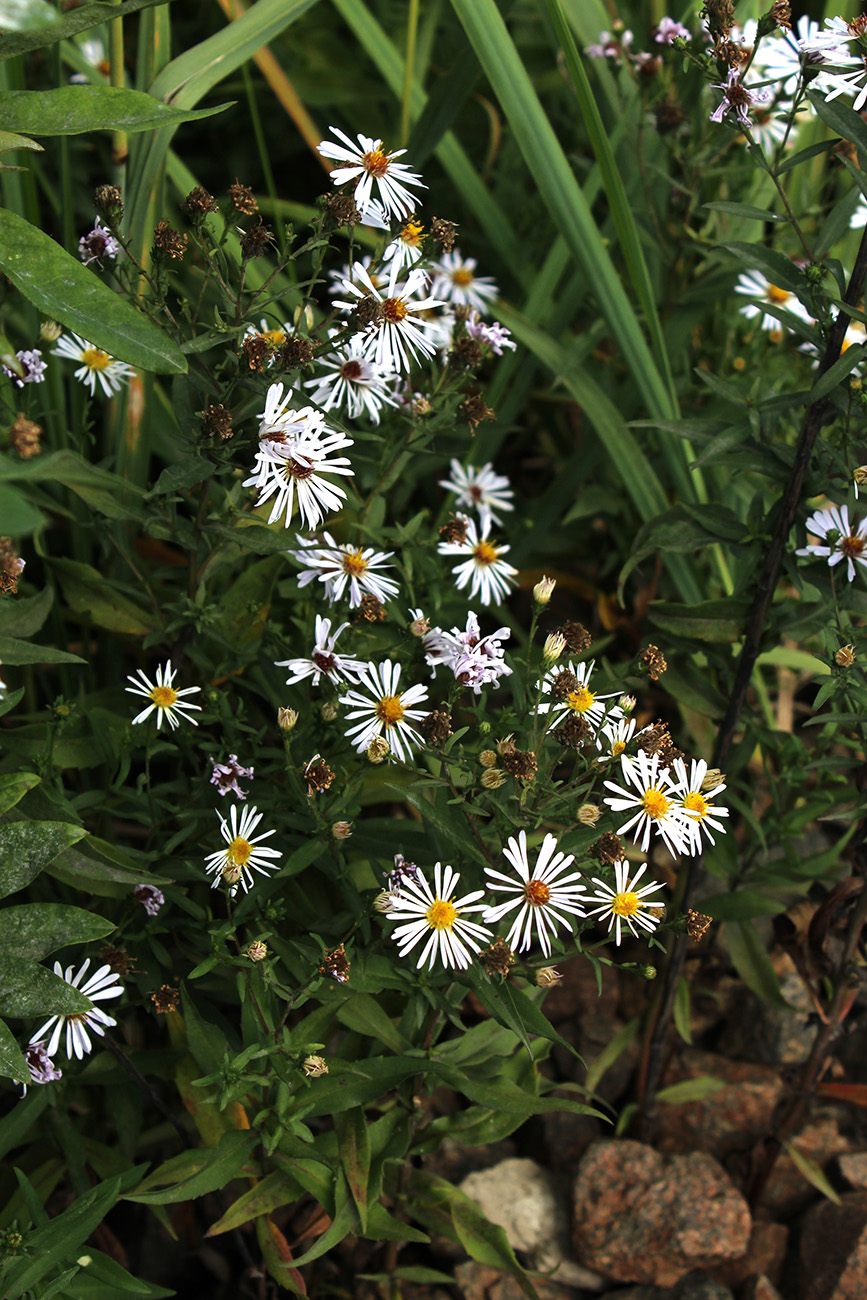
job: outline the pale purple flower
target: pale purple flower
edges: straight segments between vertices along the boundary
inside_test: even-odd
[[[246,768],[241,766],[235,754],[230,754],[227,763],[218,763],[211,757],[212,773],[209,783],[216,786],[220,795],[223,796],[230,792],[236,795],[239,800],[246,800],[247,792],[241,789],[237,782],[241,779],[253,779],[253,767]]]
[[[712,87],[723,91],[723,100],[710,116],[710,120],[720,124],[727,113],[734,112],[738,120],[743,126],[750,127],[751,123],[748,111],[753,104],[763,104],[768,102],[771,97],[770,92],[749,89],[742,84],[739,66],[729,70],[727,83],[711,83]]]
[[[473,311],[465,324],[466,333],[478,342],[487,345],[496,355],[502,356],[504,347],[515,351],[517,345],[512,339],[510,331],[498,322],[487,323],[483,321],[477,312]]]
[[[121,251],[121,245],[97,216],[93,229],[79,239],[79,257],[86,266],[94,262],[103,270],[102,258],[116,259]]]
[[[24,1057],[30,1071],[32,1083],[45,1084],[59,1080],[62,1076],[62,1071],[57,1067],[46,1049],[44,1042],[36,1042],[28,1045],[24,1050]]]
[[[12,379],[19,388],[31,383],[35,384],[44,382],[44,373],[47,367],[41,358],[41,352],[37,349],[31,350],[21,350],[16,352],[16,358],[24,370],[24,374],[20,376],[4,365],[1,370],[6,376]]]
[[[485,685],[499,686],[499,677],[511,675],[512,670],[505,662],[501,642],[510,636],[510,630],[504,626],[482,637],[477,615],[469,611],[465,631],[455,627],[450,633],[438,628],[433,629],[423,636],[422,643],[427,663],[435,669],[440,663],[451,669],[456,681],[471,688],[478,696]]]
[[[156,916],[165,901],[163,893],[155,887],[145,883],[141,883],[134,888],[134,896],[144,907],[149,916]]]
[[[658,24],[654,38],[655,42],[670,45],[676,37],[691,40],[691,33],[684,25],[670,17],[665,16],[661,18]]]

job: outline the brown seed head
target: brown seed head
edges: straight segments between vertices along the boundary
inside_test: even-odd
[[[594,738],[594,734],[592,727],[585,717],[578,714],[572,714],[552,733],[562,746],[569,749],[578,750]]]
[[[202,424],[207,436],[215,437],[223,441],[230,439],[233,435],[232,420],[230,413],[225,406],[220,403],[207,405],[202,412]]]
[[[702,939],[712,924],[712,918],[702,914],[690,908],[687,913],[686,922],[686,932],[689,938],[696,942]]]
[[[580,686],[579,678],[567,668],[552,676],[551,683],[551,694],[555,700],[564,700]]]
[[[711,53],[716,60],[719,66],[729,68],[738,67],[749,58],[749,50],[736,42],[727,39],[718,41],[712,48]]]
[[[430,231],[432,238],[441,250],[448,252],[452,250],[456,239],[457,225],[450,221],[434,217],[431,222]]]
[[[181,205],[182,209],[192,216],[198,216],[219,211],[218,203],[210,193],[199,185],[189,193]]]
[[[385,621],[387,617],[383,603],[370,593],[365,593],[352,616],[353,622],[357,623],[361,621],[374,622],[380,622]]]
[[[684,757],[684,753],[675,747],[669,733],[667,724],[661,721],[657,721],[650,727],[644,729],[635,736],[637,748],[641,750],[650,756],[658,755],[662,763],[669,766],[677,759]]]
[[[262,256],[267,250],[274,237],[270,228],[264,225],[260,219],[258,223],[245,231],[241,239],[241,247],[242,257],[245,261]]]
[[[164,1014],[177,1008],[179,1001],[179,991],[168,984],[164,984],[160,989],[151,995],[151,999],[158,1014]]]
[[[313,361],[315,353],[315,348],[312,342],[303,336],[295,335],[286,342],[279,353],[278,361],[283,368],[290,369],[298,368],[309,365]]]
[[[272,354],[272,346],[269,340],[260,334],[253,334],[245,337],[242,342],[241,348],[250,369],[258,373],[262,373],[265,364],[270,358]]]
[[[474,433],[479,424],[484,421],[492,422],[496,420],[496,412],[486,404],[480,394],[472,394],[464,402],[459,405],[458,410],[462,418]]]
[[[337,226],[345,226],[354,227],[361,219],[361,213],[356,204],[352,194],[346,193],[333,192],[325,197],[324,206],[326,213]]]
[[[705,22],[712,37],[717,40],[728,37],[734,23],[734,0],[706,0],[699,15]]]
[[[589,647],[592,642],[592,636],[584,626],[579,622],[567,620],[559,630],[565,641],[566,647],[571,653],[580,653]]]
[[[183,258],[187,245],[187,235],[173,229],[167,221],[161,220],[156,227],[154,233],[154,252],[174,260],[179,260]]]
[[[43,430],[40,425],[26,418],[23,414],[19,413],[9,431],[10,442],[14,450],[21,459],[28,460],[40,454],[41,450],[41,438]]]
[[[775,0],[769,11],[769,15],[777,25],[791,30],[791,12],[788,0]]]
[[[245,215],[254,215],[259,208],[252,189],[242,184],[237,178],[228,190],[228,196],[236,212]]]
[[[16,594],[17,590],[18,579],[24,567],[24,562],[19,557],[10,537],[0,537],[0,594],[9,595]]]
[[[444,709],[429,712],[420,724],[421,731],[430,744],[434,746],[441,745],[453,734],[452,730],[450,713]]]
[[[328,976],[341,983],[347,982],[349,977],[350,962],[345,953],[344,944],[341,943],[338,947],[332,950],[326,949],[318,968],[318,973]]]
[[[135,959],[129,956],[126,950],[109,945],[104,945],[100,951],[100,957],[103,963],[108,965],[112,971],[122,976],[137,970]]]
[[[482,360],[482,354],[480,345],[476,339],[466,335],[459,339],[452,351],[452,361],[457,368],[465,370],[474,370],[479,366]]]
[[[660,675],[666,671],[667,663],[659,648],[654,645],[647,645],[640,653],[640,659],[648,675],[653,681],[657,681]]]
[[[497,937],[488,948],[482,951],[481,957],[486,973],[491,977],[496,976],[504,980],[508,975],[512,966],[514,966],[516,959],[511,949],[501,937]]]
[[[507,772],[515,778],[522,781],[533,781],[537,768],[537,759],[534,751],[522,751],[515,749],[512,753],[503,756],[503,765]]]
[[[602,863],[612,863],[619,860],[623,857],[623,847],[622,842],[618,836],[611,832],[606,832],[591,846],[590,854]]]
[[[323,793],[328,790],[334,779],[335,774],[328,764],[317,755],[307,763],[303,771],[303,775],[308,784],[308,797],[315,793]]]
[[[119,188],[113,185],[104,184],[97,187],[94,196],[94,207],[109,217],[120,217],[123,213],[124,207],[122,194]]]
[[[462,545],[466,542],[468,522],[467,518],[462,516],[450,516],[448,522],[439,529],[439,534],[444,543]]]

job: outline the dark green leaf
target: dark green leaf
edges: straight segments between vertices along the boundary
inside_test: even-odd
[[[809,98],[815,112],[830,128],[857,147],[862,168],[867,166],[867,126],[859,115],[848,105],[837,99],[827,101],[824,96],[816,92],[810,92]]]
[[[147,495],[153,497],[190,488],[210,477],[214,471],[214,466],[205,457],[189,456],[163,469],[155,485]]]
[[[862,362],[867,351],[867,347],[862,344],[852,344],[838,359],[816,382],[810,393],[810,403],[816,402],[826,395],[843,380]]]
[[[19,772],[0,776],[0,815],[17,804],[30,790],[35,788],[40,782],[40,777],[34,773],[26,772]]]
[[[37,963],[21,960],[16,956],[0,956],[0,1015],[18,1018],[58,1014],[66,1015],[84,1012],[92,1009],[92,1002],[64,979]]]
[[[746,985],[762,1000],[770,1004],[791,1009],[781,992],[778,977],[762,940],[750,921],[726,923],[724,931],[732,961],[738,974]]]
[[[278,1170],[269,1174],[243,1193],[208,1230],[206,1237],[213,1237],[234,1229],[273,1210],[301,1199],[304,1193],[297,1182],[283,1171]]]
[[[652,602],[647,611],[651,620],[655,625],[672,634],[701,641],[732,642],[742,637],[750,603],[746,598],[733,598],[702,602],[695,605],[681,605],[673,603]]]
[[[106,285],[91,271],[47,235],[10,210],[0,208],[0,268],[24,297],[42,312],[116,358],[143,369],[158,373],[184,373],[187,368],[186,358],[165,332]],[[5,41],[0,41],[0,56],[4,51]]]
[[[31,1078],[29,1069],[16,1039],[4,1021],[0,1020],[0,1076],[12,1079],[16,1082],[30,1084]]]
[[[150,130],[208,117],[223,111],[230,105],[220,105],[200,110],[176,109],[143,92],[112,86],[67,85],[50,90],[5,91],[0,102],[0,129],[40,136],[65,136],[96,130],[123,131],[127,133]]]
[[[703,898],[701,902],[702,911],[714,919],[720,921],[744,921],[757,917],[773,915],[784,912],[787,908],[784,903],[750,889],[740,888],[737,890]]]
[[[77,10],[56,17],[56,21],[49,26],[33,24],[15,34],[5,34],[0,41],[0,59],[8,59],[67,39],[97,25],[167,2],[167,0],[124,0],[118,7],[105,0],[89,3]],[[10,4],[13,0],[4,0],[4,4]],[[28,0],[31,6],[35,0]],[[5,22],[1,28],[7,29]]]
[[[788,256],[781,252],[756,244],[734,242],[721,245],[730,252],[747,268],[760,270],[773,284],[782,289],[786,289],[796,294],[806,292],[807,284],[803,274]]]
[[[722,212],[737,217],[765,222],[787,222],[791,219],[785,214],[778,214],[747,204],[724,201],[703,203],[703,208]]]
[[[59,949],[73,944],[90,942],[104,937],[115,928],[114,924],[102,917],[78,907],[49,903],[29,903],[0,909],[0,951],[12,951],[23,958],[38,961]]]
[[[32,1291],[50,1269],[72,1256],[103,1220],[116,1200],[120,1177],[116,1177],[101,1184],[76,1200],[70,1207],[28,1236],[28,1257],[10,1269],[5,1280],[4,1300],[19,1300],[28,1291]]]
[[[367,1233],[368,1209],[368,1182],[370,1173],[371,1151],[364,1107],[360,1106],[342,1113],[337,1119],[336,1126],[341,1163],[356,1208],[363,1233]]]
[[[66,602],[75,612],[86,616],[98,626],[113,631],[136,636],[143,636],[160,629],[159,617],[152,607],[142,605],[110,586],[103,575],[95,568],[71,559],[54,558],[51,563],[60,580]]]
[[[58,22],[60,14],[47,0],[0,0],[0,32],[14,32],[47,28]]]
[[[6,535],[14,537],[32,534],[44,524],[44,517],[41,512],[27,501],[20,491],[5,485],[0,485],[0,519]]]
[[[397,1054],[405,1052],[411,1045],[401,1033],[376,999],[367,993],[354,993],[337,1008],[337,1017],[347,1027],[370,1037],[376,1038]]]
[[[53,590],[48,586],[35,596],[19,598],[12,602],[3,602],[0,606],[0,630],[4,635],[16,637],[29,637],[35,634],[43,624],[52,604]]]
[[[209,1192],[220,1190],[241,1174],[252,1150],[258,1140],[257,1134],[246,1130],[230,1130],[222,1135],[217,1147],[207,1151],[207,1161],[200,1170],[174,1186],[160,1190],[129,1194],[124,1199],[147,1204],[174,1204],[195,1199]]]
[[[25,887],[51,862],[65,849],[79,840],[86,834],[84,829],[67,823],[46,821],[39,822],[24,821],[0,827],[0,899]]]
[[[125,479],[88,462],[70,449],[25,462],[0,456],[0,481],[58,482],[69,488],[95,509],[111,518],[126,519],[139,519],[143,517],[142,507],[133,499],[141,491]]]
[[[36,645],[28,641],[14,639],[0,634],[0,663],[12,665],[65,663],[72,664],[82,664],[87,662],[79,656],[55,648]]]

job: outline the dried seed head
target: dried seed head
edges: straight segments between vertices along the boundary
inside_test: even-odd
[[[303,776],[308,785],[308,796],[312,797],[313,793],[323,793],[328,790],[334,779],[335,774],[326,762],[316,755],[306,764],[303,770]]]
[[[161,219],[154,231],[154,253],[175,260],[179,260],[183,258],[187,245],[187,235],[173,229],[167,221]]]
[[[332,978],[341,983],[348,982],[350,966],[350,962],[346,955],[343,943],[333,950],[326,949],[318,968],[318,973]]]
[[[488,948],[482,951],[480,955],[484,967],[487,974],[492,977],[497,976],[501,979],[505,979],[514,965],[516,958],[508,945],[501,937],[497,937]]]
[[[497,760],[497,754],[491,750],[484,750],[479,756],[479,763],[485,768],[490,768],[496,766]]]
[[[440,249],[446,252],[451,251],[455,243],[457,228],[457,224],[447,220],[434,217],[431,222],[430,229],[431,236]]]
[[[586,718],[573,713],[553,734],[562,746],[569,749],[578,750],[594,738],[593,728]]]
[[[619,860],[623,857],[623,844],[619,837],[612,832],[606,832],[591,846],[590,854],[602,863],[612,863]]]
[[[383,762],[387,756],[390,748],[388,740],[384,737],[380,735],[372,738],[366,750],[366,755],[368,759],[372,764],[377,765]]]
[[[592,642],[592,636],[582,624],[568,619],[559,630],[565,641],[567,649],[572,653],[580,653],[589,647]]]
[[[259,208],[252,189],[242,184],[237,178],[234,183],[228,187],[228,196],[235,211],[243,215],[254,215]]]
[[[324,209],[336,226],[344,226],[353,227],[361,221],[361,213],[356,204],[353,195],[348,193],[332,192],[324,197]]]
[[[687,913],[686,922],[686,932],[689,938],[697,942],[706,934],[712,923],[712,918],[702,914],[690,908]]]
[[[427,714],[420,724],[421,731],[430,744],[435,746],[443,744],[453,733],[450,713],[445,709],[439,709]]]
[[[101,961],[109,966],[111,970],[120,975],[125,976],[130,972],[136,971],[135,959],[129,956],[126,950],[116,948],[110,945],[104,945],[100,950]]]
[[[539,988],[550,988],[561,982],[563,978],[562,974],[552,967],[539,967],[536,972],[536,983]]]
[[[596,825],[601,815],[601,810],[596,804],[587,803],[580,806],[576,814],[578,822],[583,825],[591,827]]]
[[[321,1056],[315,1055],[309,1055],[303,1060],[302,1067],[305,1075],[309,1078],[316,1078],[328,1073],[328,1066],[325,1060]]]
[[[848,669],[853,665],[856,659],[856,652],[853,644],[848,644],[839,648],[834,657],[837,666]]]
[[[516,779],[528,782],[534,779],[537,768],[537,759],[534,751],[522,751],[515,749],[512,753],[503,756],[503,767]]]
[[[163,984],[160,989],[151,995],[151,1000],[155,1007],[157,1014],[164,1014],[177,1008],[179,1001],[179,991],[168,984]]]
[[[640,653],[640,661],[651,680],[657,681],[660,675],[666,671],[667,663],[659,648],[654,645],[647,645]]]
[[[285,707],[279,707],[277,717],[277,722],[281,731],[288,733],[296,726],[299,715],[297,711],[291,708]]]
[[[257,940],[250,943],[246,951],[247,957],[254,962],[258,963],[264,960],[268,953],[267,944],[263,941]]]
[[[507,778],[505,772],[495,767],[486,769],[482,774],[480,780],[481,785],[484,789],[491,790],[499,788],[505,783]]]
[[[470,371],[474,370],[481,364],[482,354],[480,345],[476,339],[465,335],[458,340],[452,350],[451,357],[455,368]]]
[[[380,622],[385,621],[387,617],[383,603],[370,593],[365,593],[353,614],[353,622],[357,623],[361,621],[374,622]]]
[[[233,435],[232,420],[231,415],[225,406],[220,403],[207,405],[202,412],[202,423],[205,432],[208,436],[215,437],[222,441],[230,439]]]
[[[331,830],[332,837],[336,840],[340,841],[349,838],[352,834],[352,824],[346,820],[336,822],[332,825]]]
[[[313,361],[315,354],[315,347],[311,341],[303,336],[295,335],[285,343],[279,353],[278,362],[285,369],[296,369],[308,365]]]
[[[124,207],[122,194],[118,186],[104,184],[97,187],[94,196],[94,207],[109,217],[120,217],[123,213]]]
[[[25,561],[20,558],[17,553],[10,537],[0,537],[0,594],[7,595],[17,594],[18,579],[25,566]]]
[[[181,205],[182,209],[192,216],[201,216],[218,211],[218,203],[210,193],[199,185],[189,193]]]
[[[791,20],[791,12],[788,0],[774,0],[768,15],[776,25],[790,30],[792,25]]]
[[[266,362],[270,360],[273,350],[270,341],[261,334],[255,334],[244,337],[241,348],[250,369],[258,373],[262,373]]]
[[[462,545],[466,542],[468,522],[467,517],[461,515],[457,516],[450,516],[448,522],[439,529],[439,534],[445,543]]]
[[[494,410],[487,406],[480,394],[471,394],[458,408],[461,417],[474,433],[480,423],[484,421],[492,422],[496,420],[496,414]]]
[[[667,724],[661,721],[657,721],[652,726],[645,728],[637,734],[635,738],[637,747],[650,756],[658,755],[662,763],[669,766],[677,759],[684,757],[684,753],[675,747],[670,736]]]
[[[9,435],[11,446],[21,459],[28,460],[40,454],[41,450],[41,438],[43,431],[41,426],[19,413],[9,431]]]
[[[699,17],[704,20],[712,37],[717,40],[728,37],[734,23],[734,0],[705,0]]]
[[[355,308],[355,316],[360,329],[366,329],[372,325],[378,325],[382,319],[381,304],[372,294],[367,294],[359,300]]]
[[[581,684],[577,676],[569,669],[564,669],[551,677],[551,694],[555,700],[564,700],[579,688]]]
[[[258,223],[245,231],[241,238],[241,253],[244,261],[260,257],[266,252],[274,237],[271,229],[263,224],[260,218]]]
[[[556,585],[556,580],[543,575],[542,579],[533,587],[533,599],[541,606],[548,605]]]

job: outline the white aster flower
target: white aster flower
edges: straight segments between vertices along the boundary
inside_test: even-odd
[[[331,620],[316,614],[314,645],[310,658],[296,658],[276,662],[275,666],[290,668],[290,675],[286,680],[286,685],[294,685],[308,677],[312,677],[314,686],[318,686],[320,679],[323,675],[335,682],[347,679],[355,680],[366,665],[351,656],[335,652],[335,643],[343,631],[350,625],[346,622],[340,624],[331,634]]]
[[[465,327],[467,334],[478,342],[487,345],[496,355],[502,356],[504,347],[515,351],[517,346],[511,336],[511,332],[498,322],[487,323],[483,321],[477,312],[472,312],[466,322]]]
[[[790,99],[795,96],[805,65],[813,68],[825,61],[820,54],[817,58],[814,52],[816,38],[819,33],[819,24],[803,14],[794,30],[777,32],[762,39],[751,65],[751,71],[760,81],[776,81],[776,94]],[[810,83],[812,87],[817,84],[815,80]]]
[[[431,970],[437,958],[445,968],[467,969],[472,961],[472,953],[478,953],[492,935],[486,927],[465,919],[467,913],[485,911],[485,904],[476,901],[483,897],[484,890],[473,891],[459,898],[455,897],[461,874],[438,862],[434,869],[434,891],[420,870],[414,877],[402,880],[400,894],[391,903],[385,919],[399,923],[390,936],[398,945],[400,957],[404,957],[427,935],[427,940],[418,958],[417,967],[421,968],[426,963]]]
[[[630,881],[629,876],[629,864],[624,858],[614,863],[616,884],[614,889],[598,878],[593,878],[593,882],[597,887],[596,893],[587,897],[587,901],[602,904],[588,911],[589,916],[609,914],[608,933],[614,927],[616,931],[615,943],[619,946],[621,941],[621,922],[625,921],[635,938],[641,937],[635,925],[651,933],[661,919],[657,911],[661,904],[651,905],[645,901],[646,896],[659,890],[661,886],[655,882],[650,882],[639,889],[635,888],[648,866],[643,863]]]
[[[443,542],[438,545],[438,552],[443,555],[461,557],[461,562],[453,568],[457,589],[461,590],[469,584],[471,600],[478,596],[483,605],[498,604],[504,600],[518,571],[501,557],[511,549],[508,545],[495,544],[488,540],[491,522],[490,516],[480,520],[480,529],[473,520],[460,513],[457,518],[465,524],[465,538],[463,542]]]
[[[373,185],[377,186],[378,198],[384,212],[400,219],[409,217],[414,211],[417,200],[407,187],[426,188],[420,177],[405,164],[394,160],[406,153],[403,149],[391,151],[384,150],[382,141],[358,134],[356,143],[347,135],[335,127],[329,127],[337,141],[323,140],[319,146],[319,152],[325,157],[343,164],[331,171],[332,180],[338,187],[354,180],[354,198],[364,220],[364,213],[373,198]]]
[[[388,743],[390,751],[403,761],[408,762],[413,749],[422,743],[422,738],[412,723],[422,720],[426,715],[426,710],[413,707],[427,700],[428,690],[425,685],[414,685],[403,691],[398,689],[401,666],[391,661],[385,661],[378,666],[372,663],[364,665],[358,676],[358,690],[349,690],[338,702],[348,708],[347,721],[355,724],[347,728],[346,735],[358,752],[363,752],[375,737],[383,736]]]
[[[634,736],[637,724],[634,717],[622,717],[617,718],[613,717],[602,726],[599,739],[608,743],[608,749],[602,742],[603,758],[612,759],[619,758],[624,752]]]
[[[717,795],[726,788],[724,783],[715,786],[711,792],[702,789],[709,767],[704,760],[691,760],[689,774],[683,759],[677,758],[673,764],[676,797],[686,820],[686,827],[693,841],[693,853],[699,853],[701,846],[702,830],[711,844],[715,844],[713,829],[724,834],[727,828],[718,818],[728,818],[729,809],[715,802]]]
[[[0,369],[2,373],[13,380],[16,386],[20,388],[27,384],[39,384],[45,381],[45,372],[47,365],[42,359],[42,355],[39,349],[21,350],[16,352],[16,357],[23,371],[21,375],[3,365]]]
[[[511,836],[502,854],[516,871],[518,879],[485,866],[486,882],[490,890],[513,895],[485,911],[484,921],[495,924],[518,908],[505,942],[512,948],[525,952],[530,946],[534,927],[545,957],[551,956],[551,937],[562,927],[572,928],[567,915],[583,917],[585,913],[579,902],[586,888],[578,871],[562,875],[574,861],[574,856],[557,851],[557,840],[553,834],[546,834],[532,871],[529,866],[526,831],[521,830],[517,839]]]
[[[277,869],[268,859],[281,859],[281,852],[263,846],[262,842],[277,832],[273,829],[254,837],[253,833],[263,818],[263,814],[258,814],[256,806],[243,808],[238,822],[238,804],[231,804],[229,821],[219,814],[221,835],[226,843],[224,848],[206,856],[206,874],[213,874],[212,888],[218,887],[222,878],[228,882],[230,896],[235,897],[239,882],[247,893],[254,882],[252,870],[264,875]]]
[[[772,153],[776,147],[788,138],[789,143],[794,143],[794,132],[787,132],[787,120],[785,115],[768,108],[756,108],[753,114],[752,133],[753,141],[767,153]]]
[[[490,277],[480,277],[475,274],[476,259],[463,257],[457,248],[443,255],[433,266],[434,279],[430,290],[433,295],[454,306],[468,307],[483,314],[499,294],[495,281]]]
[[[345,345],[317,359],[316,365],[322,367],[325,372],[305,381],[303,386],[311,390],[310,401],[327,411],[337,408],[345,408],[350,419],[355,419],[365,412],[374,425],[378,425],[383,406],[396,406],[398,403],[389,386],[393,376],[391,372],[374,364],[365,356],[366,344],[363,336],[355,335]]]
[[[867,518],[856,525],[850,524],[848,507],[832,505],[827,509],[818,510],[806,520],[806,533],[827,541],[830,534],[837,534],[833,544],[823,545],[811,544],[796,551],[796,555],[827,558],[829,566],[834,567],[845,559],[847,563],[847,577],[851,583],[855,577],[855,562],[867,566]]]
[[[270,386],[260,428],[259,448],[251,476],[244,481],[243,486],[255,486],[259,491],[256,508],[274,496],[269,524],[284,515],[284,527],[289,526],[296,500],[299,512],[308,528],[316,528],[327,512],[339,510],[347,495],[343,488],[331,482],[324,475],[350,476],[354,474],[347,457],[335,457],[334,452],[353,445],[353,440],[325,425],[322,413],[309,406],[299,410],[290,407],[295,395],[290,391],[282,397],[283,384]]]
[[[860,196],[857,204],[850,219],[850,229],[863,229],[867,221],[867,198],[862,194]]]
[[[330,297],[343,296],[347,291],[347,285],[353,285],[364,294],[368,292],[366,282],[357,278],[356,268],[360,267],[377,289],[383,289],[388,285],[389,275],[372,269],[375,259],[371,254],[365,254],[360,261],[345,264],[340,270],[329,270],[328,276],[332,283],[328,290]],[[340,307],[340,314],[345,317],[358,305],[355,301]]]
[[[434,356],[437,350],[436,334],[438,326],[435,318],[429,319],[425,314],[444,303],[427,291],[427,274],[419,268],[411,270],[404,281],[400,280],[401,267],[393,261],[387,287],[382,289],[376,285],[362,265],[356,262],[353,268],[353,279],[344,282],[343,291],[355,298],[356,302],[335,300],[335,307],[352,310],[365,298],[373,298],[377,306],[376,316],[369,324],[364,335],[364,355],[382,369],[398,372],[409,369],[422,356]]]
[[[422,250],[421,246],[424,238],[424,225],[413,216],[405,222],[394,238],[386,247],[383,253],[383,262],[396,264],[402,269],[411,267],[422,257]]]
[[[74,372],[76,378],[88,387],[92,395],[95,395],[95,385],[98,381],[106,396],[110,397],[120,389],[134,374],[133,368],[124,362],[112,358],[109,354],[73,333],[71,336],[61,335],[52,354],[81,363],[79,368]]]
[[[628,812],[633,813],[617,830],[617,835],[633,830],[633,839],[647,853],[652,828],[659,834],[673,854],[688,851],[689,834],[685,824],[686,819],[679,807],[668,767],[660,769],[659,754],[649,755],[640,749],[634,758],[625,753],[621,755],[622,774],[627,784],[625,788],[606,780],[604,784],[614,794],[603,800],[615,813]]]
[[[348,544],[339,545],[328,532],[323,531],[326,546],[320,546],[315,540],[295,537],[301,549],[289,552],[291,557],[305,567],[299,576],[298,585],[302,588],[317,579],[325,585],[325,593],[330,604],[342,599],[348,585],[350,608],[358,608],[365,594],[370,594],[383,604],[399,592],[399,585],[380,571],[384,568],[393,566],[385,562],[392,557],[393,552],[379,552],[372,548],[353,547]]]
[[[192,711],[201,711],[201,706],[187,702],[182,702],[182,697],[200,692],[198,685],[178,690],[172,685],[176,671],[168,660],[165,665],[157,667],[155,684],[146,676],[142,669],[136,669],[138,676],[128,675],[127,680],[133,684],[123,689],[149,699],[149,705],[132,719],[132,725],[144,722],[155,709],[157,713],[157,729],[161,727],[164,717],[172,729],[177,728],[181,719],[197,726],[197,721],[188,715]]]
[[[104,1037],[104,1027],[114,1027],[117,1021],[97,1007],[84,1012],[52,1016],[31,1036],[30,1044],[40,1043],[48,1031],[53,1027],[46,1054],[52,1058],[58,1049],[63,1028],[66,1028],[65,1048],[68,1059],[74,1055],[79,1060],[92,1051],[92,1044],[87,1030]],[[86,958],[74,977],[72,965],[64,971],[59,961],[54,962],[54,973],[80,992],[93,1003],[121,996],[124,990],[119,985],[119,975],[107,964],[100,967],[82,984],[84,977],[90,965],[90,958]]]
[[[584,718],[591,727],[595,735],[604,720],[619,720],[623,714],[618,704],[607,706],[606,701],[616,698],[617,691],[603,696],[589,690],[589,682],[595,661],[576,665],[568,661],[553,665],[537,685],[548,698],[540,701],[538,708],[539,714],[552,713],[550,728],[552,731],[569,717],[578,716]],[[602,746],[597,736],[597,748]]]
[[[512,500],[514,493],[507,476],[496,474],[490,461],[478,469],[473,466],[463,467],[458,459],[452,459],[450,463],[451,479],[438,482],[440,486],[457,494],[455,502],[456,507],[477,507],[481,521],[488,517],[494,524],[501,525],[502,521],[495,512],[495,508],[504,511],[512,511],[514,507]]]
[[[762,304],[769,304],[786,311],[806,322],[812,319],[795,294],[772,284],[758,269],[739,275],[735,292],[760,301],[745,303],[740,309],[741,314],[747,319],[751,320],[761,316],[760,328],[770,332],[774,341],[781,341],[784,331],[784,324],[775,316],[765,311]]]
[[[483,637],[476,614],[469,611],[465,631],[456,627],[449,633],[435,627],[422,636],[422,646],[425,652],[426,662],[436,670],[436,666],[443,664],[452,670],[455,680],[471,688],[478,695],[484,685],[499,686],[499,677],[511,675],[512,670],[505,662],[501,642],[510,636],[510,629],[503,627]]]
[[[93,229],[79,239],[79,257],[85,266],[95,261],[102,271],[102,258],[116,259],[121,251],[121,245],[97,215]]]

